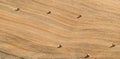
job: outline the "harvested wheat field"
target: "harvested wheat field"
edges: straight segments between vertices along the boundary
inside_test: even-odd
[[[0,59],[120,59],[120,0],[0,0]]]

